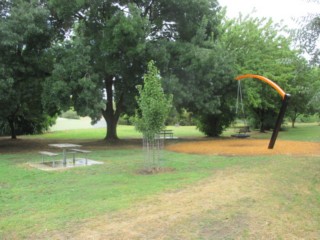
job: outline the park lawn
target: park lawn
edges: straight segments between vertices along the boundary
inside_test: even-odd
[[[320,142],[320,125],[317,123],[297,123],[295,128],[293,128],[289,126],[286,127],[278,133],[278,139],[286,140],[301,141]],[[261,133],[257,131],[253,130],[252,132],[249,132],[251,138],[258,139],[270,139],[272,134],[272,131],[266,131],[265,133]],[[230,137],[231,135],[236,133],[237,129],[229,128],[221,135],[225,137]]]
[[[24,136],[24,138],[39,139],[80,139],[78,140],[103,139],[106,134],[106,128],[95,128],[93,129],[79,129],[49,132],[41,135]],[[315,123],[307,124],[301,124],[297,123],[295,128],[287,127],[284,131],[280,131],[278,135],[279,139],[289,140],[304,141],[320,141],[320,134],[315,133],[319,133],[320,129],[319,125]],[[173,126],[168,126],[167,129],[171,129],[174,133],[174,137],[180,138],[184,138],[205,137],[205,135],[198,130],[195,126],[181,126],[177,127]],[[117,129],[119,138],[124,139],[142,138],[141,133],[135,130],[134,126],[123,125],[119,125]],[[263,139],[267,139],[271,137],[272,132],[260,133],[256,132],[250,135],[252,138]],[[235,133],[235,129],[230,128],[226,129],[222,135],[224,137],[229,137]]]
[[[137,150],[117,150],[95,151],[89,157],[105,163],[101,165],[72,169],[65,171],[46,172],[28,167],[25,163],[28,159],[40,161],[40,157],[35,153],[23,154],[8,154],[0,156],[0,182],[1,186],[0,209],[1,213],[0,222],[0,236],[4,236],[8,239],[15,238],[19,239],[27,237],[34,233],[41,233],[56,229],[64,229],[70,224],[103,214],[127,208],[149,196],[165,191],[182,188],[207,177],[217,169],[222,169],[234,165],[248,165],[251,158],[237,158],[226,161],[226,157],[207,157],[167,152],[165,154],[164,166],[176,169],[172,172],[153,175],[146,175],[138,174],[138,170],[143,168],[141,149]],[[266,161],[266,158],[260,158],[255,161]]]
[[[27,138],[31,138],[38,139],[40,138],[45,139],[103,139],[106,135],[106,128],[93,128],[95,129],[89,128],[91,129],[78,129],[58,131],[49,132],[44,134],[39,135],[27,136]],[[167,129],[172,129],[174,133],[174,137],[202,137],[205,135],[197,130],[195,126],[181,126],[177,127],[173,126],[168,126]],[[136,131],[134,126],[122,125],[117,126],[118,137],[121,139],[125,138],[127,139],[138,138],[142,138],[142,134],[140,132]]]
[[[277,217],[279,210],[285,216],[289,215],[292,222],[309,222],[302,228],[306,231],[315,231],[320,224],[320,184],[319,180],[320,162],[319,157],[258,156],[254,157],[204,156],[169,152],[165,152],[162,166],[174,169],[175,171],[152,175],[144,175],[137,173],[143,166],[143,154],[141,149],[110,149],[93,151],[89,158],[104,162],[104,164],[83,168],[77,168],[66,171],[46,172],[32,168],[26,165],[26,161],[40,161],[40,156],[34,151],[23,153],[0,154],[0,236],[4,239],[26,239],[36,238],[56,230],[66,231],[76,224],[83,224],[88,219],[109,213],[113,213],[131,208],[138,203],[165,192],[180,190],[214,176],[216,172],[234,168],[238,171],[250,171],[256,169],[263,171],[269,166],[273,166],[268,184],[271,191],[263,206],[264,211],[271,216]],[[313,125],[311,126],[302,126],[295,129],[280,133],[278,137],[292,140],[301,140],[319,141],[320,126]],[[196,228],[206,228],[211,221],[216,219],[208,213],[200,217]],[[190,129],[179,127],[176,133],[188,135],[196,128]],[[74,138],[73,132],[66,131],[61,135],[61,140]],[[306,212],[301,213],[304,209],[314,209]],[[47,138],[47,134],[38,137]],[[123,128],[125,132],[131,128]],[[232,208],[228,214],[232,215]],[[303,186],[302,192],[299,186]],[[83,138],[88,135],[84,134]]]

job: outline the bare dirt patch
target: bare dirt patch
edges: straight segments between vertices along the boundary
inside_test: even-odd
[[[303,155],[316,156],[320,155],[320,143],[312,142],[303,142],[293,141],[277,140],[274,149],[268,149],[269,140],[247,139],[226,139],[220,140],[215,140],[199,141],[189,142],[185,142],[169,145],[167,148],[168,150],[173,151],[194,154],[222,155],[225,156],[236,156],[241,155],[245,156],[256,155]]]
[[[13,140],[9,138],[5,137],[0,137],[0,153],[28,153],[33,152],[42,151],[46,149],[50,149],[49,144],[58,143],[71,143],[83,145],[86,149],[91,150],[96,150],[119,149],[124,149],[141,148],[142,144],[142,139],[125,139],[117,141],[111,142],[107,142],[104,140],[88,140],[66,139],[62,140],[50,139],[33,139],[21,137],[21,138]]]

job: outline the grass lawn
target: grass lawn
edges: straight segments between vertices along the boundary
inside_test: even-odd
[[[28,136],[28,138],[32,138],[37,139],[41,138],[46,139],[103,139],[106,134],[106,128],[96,128],[92,129],[88,128],[86,129],[78,129],[58,131],[49,132],[45,134],[41,135]],[[170,126],[166,129],[172,129],[175,137],[202,137],[205,135],[200,132],[193,126],[184,126],[178,127]],[[141,133],[135,130],[134,126],[119,125],[117,129],[118,137],[123,139],[124,138],[129,139],[136,138],[140,138],[142,137]]]
[[[239,237],[243,239],[251,239],[255,231],[250,228],[260,220],[264,222],[264,217],[285,228],[269,235],[279,239],[286,239],[290,230],[296,238],[307,236],[320,239],[319,227],[320,223],[320,156],[263,156],[245,157],[211,156],[165,152],[162,166],[175,168],[175,171],[151,175],[137,174],[143,165],[143,154],[140,148],[110,148],[105,150],[97,149],[90,154],[91,159],[102,161],[103,165],[70,169],[66,171],[46,172],[29,167],[25,164],[27,160],[40,161],[40,157],[36,150],[0,154],[0,239],[52,239],[52,231],[68,232],[70,228],[107,214],[119,213],[133,208],[138,204],[168,192],[178,192],[212,178],[222,173],[230,171],[235,174],[243,173],[243,176],[255,177],[254,184],[247,188],[245,184],[236,189],[244,196],[237,202],[226,200],[221,206],[220,211],[210,209],[190,218],[183,218],[185,222],[175,225],[175,229],[167,228],[167,239],[231,239]],[[22,138],[47,141],[51,139],[63,141],[67,139],[102,139],[105,134],[104,129],[60,131],[37,136]],[[320,127],[316,125],[300,126],[278,134],[281,139],[320,142]],[[172,127],[175,137],[201,137],[204,136],[193,127]],[[130,126],[120,126],[119,137],[140,138],[139,134]],[[220,213],[232,220],[230,224],[237,225],[241,232],[225,229],[226,219]],[[224,229],[225,233],[216,238],[214,233],[207,230],[213,227]],[[243,214],[246,224],[238,226],[235,221]],[[264,195],[264,200],[247,194],[254,190],[259,195]],[[246,215],[256,216],[257,221],[250,222]],[[268,233],[260,232],[267,239]],[[229,175],[231,179],[237,175]],[[233,184],[240,184],[238,180]],[[262,229],[268,229],[267,225]]]

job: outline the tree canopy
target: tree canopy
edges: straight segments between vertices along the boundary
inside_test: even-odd
[[[50,0],[50,6],[56,9],[56,16],[67,24],[64,25],[72,28],[71,39],[58,45],[58,52],[65,51],[68,59],[59,57],[55,58],[55,69],[52,76],[48,80],[46,86],[46,93],[53,89],[57,90],[51,94],[45,94],[45,105],[51,110],[59,110],[73,104],[77,112],[81,114],[89,114],[95,120],[102,115],[107,123],[107,132],[106,139],[111,140],[117,139],[116,126],[121,113],[133,113],[134,96],[138,94],[135,86],[142,83],[142,77],[146,69],[146,62],[154,58],[161,71],[166,71],[170,59],[174,59],[180,50],[175,50],[184,44],[195,45],[192,41],[198,32],[198,28],[205,22],[205,26],[201,26],[207,39],[217,31],[218,20],[217,16],[218,6],[216,0],[186,1],[177,0],[163,1],[71,1],[65,6],[58,0]],[[84,96],[83,91],[91,92],[90,100]],[[84,80],[88,85],[81,85]],[[91,103],[83,105],[83,101]]]
[[[4,128],[5,122],[11,129],[13,139],[17,128],[25,133],[40,131],[49,125],[49,116],[54,116],[73,107],[80,116],[90,116],[94,122],[103,117],[107,122],[106,140],[114,140],[118,139],[116,128],[118,120],[121,114],[133,115],[137,104],[134,97],[139,93],[135,86],[143,84],[143,77],[147,70],[147,63],[152,59],[163,77],[165,91],[174,95],[173,104],[178,111],[190,111],[197,119],[199,129],[210,136],[216,136],[235,119],[236,81],[232,79],[239,74],[250,73],[264,76],[274,81],[293,96],[288,111],[293,124],[299,114],[318,111],[317,105],[319,86],[317,65],[310,66],[304,59],[299,51],[292,49],[292,38],[282,33],[287,29],[269,19],[261,19],[241,16],[237,19],[226,20],[217,0],[109,0],[105,1],[73,0],[68,1],[56,0],[7,0],[0,3],[0,127]],[[244,81],[244,89],[251,117],[261,131],[273,126],[274,118],[280,105],[279,96],[266,85],[256,81]],[[319,36],[318,16],[313,16],[300,33],[302,45],[312,54],[315,64],[320,52],[316,43]]]
[[[46,125],[47,117],[43,112],[43,107],[41,101],[42,83],[45,77],[50,74],[51,58],[47,53],[51,43],[53,30],[48,20],[50,14],[47,8],[38,1],[30,1],[16,0],[14,1],[2,1],[0,7],[0,105],[0,121],[3,127],[7,123],[11,130],[11,134],[12,138],[16,138],[16,128],[22,129],[22,133],[32,133],[40,130]],[[28,125],[28,128],[20,125]]]
[[[226,21],[224,33],[221,40],[226,44],[228,51],[232,53],[236,59],[237,67],[237,71],[239,75],[250,73],[264,76],[275,82],[286,91],[290,94],[290,87],[296,74],[295,66],[299,53],[291,48],[291,44],[292,40],[288,37],[283,35],[285,29],[281,25],[275,24],[271,19],[261,18],[263,19],[239,16],[240,18]],[[251,112],[251,115],[254,120],[256,127],[259,127],[261,131],[272,128],[281,102],[276,92],[272,90],[269,86],[258,81],[242,80],[245,92],[247,109]]]

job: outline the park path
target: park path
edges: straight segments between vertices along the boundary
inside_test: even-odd
[[[49,239],[90,239],[94,240],[117,239],[247,239],[292,239],[319,239],[320,233],[313,231],[306,232],[301,225],[314,227],[312,222],[306,222],[306,218],[301,222],[286,212],[281,210],[284,206],[273,198],[273,193],[276,189],[276,183],[273,177],[273,171],[280,171],[276,160],[259,167],[251,167],[247,169],[236,167],[212,172],[212,176],[202,181],[183,189],[164,193],[148,199],[129,209],[88,220],[87,222],[65,232],[56,233]],[[306,162],[298,163],[299,167],[305,167]],[[301,184],[299,191],[307,191]],[[282,167],[281,171],[287,171]]]

